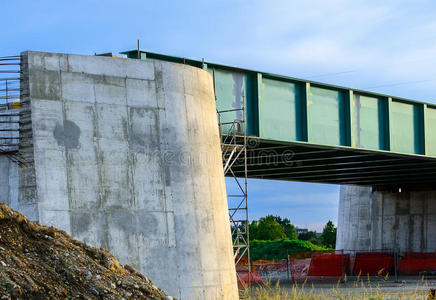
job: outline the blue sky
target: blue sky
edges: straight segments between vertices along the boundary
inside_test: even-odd
[[[121,51],[136,48],[136,40],[140,39],[143,50],[188,57],[297,77],[385,93],[423,101],[435,102],[436,80],[436,2],[415,0],[377,1],[373,0],[265,1],[248,0],[196,1],[128,1],[79,0],[71,1],[16,1],[2,2],[0,45],[0,56],[13,55],[25,50],[35,50],[83,54]],[[290,218],[293,223],[319,230],[326,221],[337,218],[338,186],[252,180],[249,185],[250,195],[250,214],[253,219],[271,213]]]

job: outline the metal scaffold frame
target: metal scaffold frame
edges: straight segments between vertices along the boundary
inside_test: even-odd
[[[0,57],[0,153],[7,156],[12,161],[21,165],[25,162],[19,153],[18,149],[20,141],[20,110],[22,99],[26,94],[24,91],[21,83],[23,79],[22,75],[22,57],[18,55],[16,56],[8,56]]]
[[[0,107],[1,111],[14,109],[19,107],[20,97],[21,87],[20,89],[21,69],[21,56],[6,56],[4,57],[0,57]]]
[[[229,209],[229,215],[233,245],[233,250],[238,279],[243,285],[246,281],[241,280],[241,276],[248,277],[248,284],[250,284],[251,264],[250,256],[249,237],[248,202],[247,143],[245,97],[242,95],[242,106],[239,108],[217,111],[219,130],[221,141],[222,157],[224,172],[225,176],[232,178],[237,187],[237,192],[233,193],[227,194]],[[230,121],[223,121],[223,116],[228,113],[232,114],[236,113],[240,115],[240,119],[237,118]],[[233,169],[237,164],[239,168],[244,165],[244,176],[236,175]]]

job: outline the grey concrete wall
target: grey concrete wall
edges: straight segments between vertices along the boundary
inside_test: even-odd
[[[0,155],[0,202],[6,203],[10,208],[17,210],[19,209],[18,204],[18,187],[19,181],[18,164],[14,162],[5,155]]]
[[[32,163],[20,170],[20,182],[35,180],[35,185],[20,185],[20,198],[34,208],[27,214],[43,224],[53,225],[94,246],[107,248],[118,257],[121,262],[130,264],[151,278],[155,284],[172,295],[184,299],[238,299],[226,197],[212,79],[208,73],[198,68],[163,62],[101,57],[26,52],[29,96],[23,105],[23,119],[28,120],[30,131],[22,137],[21,143],[33,151],[23,150]]]
[[[19,109],[8,109],[5,107],[0,107],[0,202],[4,202],[10,207],[14,209],[18,209],[18,187],[19,181],[18,176],[18,164],[14,160],[14,155],[17,150],[18,152],[19,136]]]
[[[434,237],[436,233],[436,191],[408,192],[395,193],[389,192],[372,191],[372,187],[341,186],[338,219],[338,231],[336,248],[348,250],[388,250],[430,252],[436,251],[436,241]]]

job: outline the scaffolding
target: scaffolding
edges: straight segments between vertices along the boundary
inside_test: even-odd
[[[14,162],[21,164],[23,161],[18,153],[20,138],[20,109],[21,99],[25,93],[23,93],[21,83],[22,79],[22,61],[21,56],[5,56],[0,58],[0,154],[5,155]]]
[[[229,210],[229,215],[233,245],[233,250],[238,279],[239,283],[246,283],[247,279],[241,281],[241,277],[248,278],[248,286],[250,282],[251,267],[250,260],[249,235],[248,206],[248,197],[247,188],[248,184],[247,177],[247,139],[246,126],[245,97],[243,96],[242,106],[239,108],[217,111],[218,121],[221,140],[222,158],[224,171],[224,175],[231,179],[236,184],[236,192],[232,192],[227,195]],[[235,165],[239,166],[244,165],[244,176],[238,178],[233,170]],[[234,115],[235,113],[241,117],[228,121],[224,121],[227,119],[226,114]]]
[[[4,57],[0,57],[0,111],[18,109],[20,101],[20,77],[21,72],[20,68],[21,62],[21,56],[8,56]]]

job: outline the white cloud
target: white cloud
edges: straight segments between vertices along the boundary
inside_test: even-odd
[[[379,88],[375,90],[419,99],[427,98],[434,90],[433,86],[414,82],[436,78],[436,60],[434,54],[436,50],[436,21],[436,11],[429,1],[417,1],[418,4],[407,1],[339,1],[278,1],[273,5],[269,2],[258,2],[243,7],[246,12],[241,21],[229,20],[235,30],[227,33],[231,40],[240,41],[214,50],[220,51],[221,61],[229,60],[235,64],[296,77],[353,70],[354,72],[331,77],[322,78],[323,81],[360,88],[400,83],[400,87],[406,86],[410,90],[393,86]],[[235,23],[239,25],[236,30]]]

